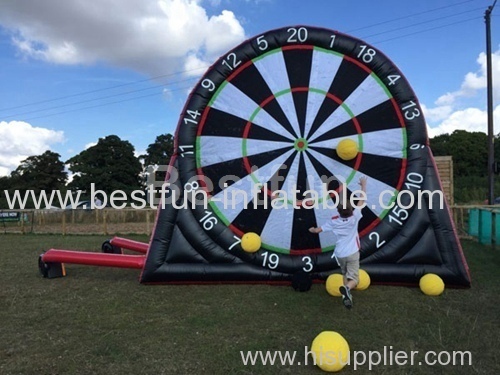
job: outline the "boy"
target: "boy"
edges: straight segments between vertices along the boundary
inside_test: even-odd
[[[310,233],[320,233],[324,231],[333,231],[337,238],[334,255],[341,269],[344,285],[338,288],[343,297],[343,303],[346,308],[351,309],[353,304],[351,292],[350,291],[357,286],[359,279],[359,253],[360,245],[358,233],[358,226],[359,222],[362,217],[362,213],[360,208],[352,206],[349,199],[345,206],[338,206],[338,216],[333,216],[332,219],[317,228],[313,227],[309,228]],[[359,183],[364,194],[366,197],[366,177],[361,177]],[[364,197],[358,199],[357,206],[364,202]]]

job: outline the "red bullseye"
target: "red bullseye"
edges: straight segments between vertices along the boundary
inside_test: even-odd
[[[298,151],[304,151],[307,149],[308,145],[308,143],[306,139],[302,138],[299,138],[295,140],[294,144],[294,148]]]

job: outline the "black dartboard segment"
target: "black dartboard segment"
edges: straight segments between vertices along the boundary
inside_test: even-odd
[[[403,75],[381,51],[357,39],[331,30],[300,26],[272,30],[250,39],[220,58],[201,79],[191,94],[182,113],[177,132],[177,184],[182,193],[206,194],[209,199],[186,209],[192,214],[193,231],[200,230],[227,257],[268,271],[288,274],[300,271],[323,272],[336,267],[332,260],[336,237],[332,233],[310,234],[307,229],[312,226],[319,226],[336,214],[331,192],[343,189],[350,193],[359,189],[358,181],[361,176],[367,176],[368,197],[359,230],[362,241],[362,254],[375,254],[399,234],[415,210],[413,206],[393,204],[401,191],[407,190],[414,194],[423,189],[428,167],[428,154],[425,121],[417,99]],[[342,139],[352,139],[358,144],[359,152],[354,160],[344,161],[337,156],[336,147]],[[240,246],[242,234],[256,231],[262,238],[262,248],[254,254],[245,253]]]

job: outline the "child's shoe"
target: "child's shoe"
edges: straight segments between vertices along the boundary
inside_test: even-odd
[[[339,290],[342,295],[342,299],[343,303],[346,308],[350,309],[353,307],[352,296],[348,287],[344,286],[340,286],[339,289]]]

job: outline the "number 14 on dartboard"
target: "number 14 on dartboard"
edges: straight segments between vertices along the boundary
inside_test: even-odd
[[[198,124],[198,117],[202,115],[201,114],[198,110],[187,110],[186,115],[183,119],[185,125],[192,125],[197,126]]]

